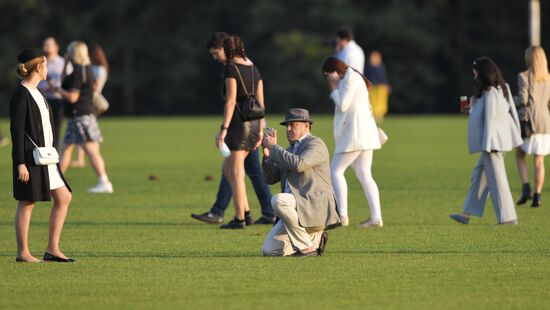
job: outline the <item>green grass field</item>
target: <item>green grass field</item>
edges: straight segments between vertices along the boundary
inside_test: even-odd
[[[347,173],[350,190],[350,226],[331,231],[325,256],[316,258],[266,258],[261,256],[262,241],[269,230],[269,226],[252,226],[240,231],[226,231],[190,219],[190,213],[207,211],[214,200],[220,173],[221,156],[212,144],[221,117],[141,118],[105,118],[100,121],[105,140],[103,152],[116,193],[110,195],[92,195],[85,191],[97,182],[91,168],[69,170],[66,176],[73,188],[73,199],[62,238],[62,250],[79,261],[74,264],[17,264],[13,220],[16,203],[12,198],[10,146],[0,150],[0,309],[43,309],[64,308],[113,309],[172,308],[195,309],[363,309],[367,308],[502,309],[550,309],[550,214],[548,204],[536,211],[527,207],[518,208],[519,226],[498,226],[490,202],[483,219],[474,219],[469,226],[459,225],[448,218],[449,213],[460,211],[477,157],[467,155],[465,117],[428,116],[424,117],[390,117],[382,125],[391,138],[383,149],[375,153],[374,174],[380,188],[385,228],[369,230],[358,229],[353,225],[369,217],[367,202],[352,171]],[[50,203],[41,203],[35,208],[30,235],[31,252],[41,257],[46,245]],[[312,115],[317,120],[312,130],[333,148],[332,117]],[[520,185],[511,152],[506,160],[509,180],[515,197],[519,195]],[[260,215],[257,199],[248,185],[251,208],[255,217]],[[4,133],[8,134],[8,120],[0,121]],[[268,121],[273,127],[282,116],[273,116]],[[159,177],[156,181],[148,180],[150,174]],[[214,176],[214,181],[205,181],[207,175]],[[232,207],[225,220],[232,216]]]

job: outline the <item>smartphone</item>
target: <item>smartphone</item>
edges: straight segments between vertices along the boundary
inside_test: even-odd
[[[276,131],[275,128],[271,128],[269,127],[265,129],[267,135],[272,136],[272,137],[275,136]]]

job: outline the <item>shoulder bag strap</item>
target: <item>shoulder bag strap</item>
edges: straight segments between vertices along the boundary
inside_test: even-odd
[[[248,92],[245,84],[239,69],[238,68],[234,63],[233,65],[237,71],[239,77],[246,95],[250,94]]]
[[[27,137],[36,148],[37,148],[39,147],[27,133],[24,134],[27,136]]]

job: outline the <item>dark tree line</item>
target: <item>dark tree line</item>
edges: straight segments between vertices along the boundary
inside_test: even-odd
[[[357,41],[367,52],[375,48],[382,51],[393,88],[389,111],[399,113],[439,113],[456,111],[458,95],[472,93],[471,62],[477,56],[490,56],[500,65],[505,77],[515,90],[517,72],[524,69],[523,52],[528,44],[528,1],[420,0],[298,0],[212,1],[168,0],[146,1],[117,0],[75,1],[2,0],[0,4],[0,44],[2,52],[0,62],[0,112],[5,115],[10,94],[15,84],[14,72],[17,52],[23,47],[40,45],[45,36],[54,35],[64,48],[72,40],[79,39],[103,45],[111,63],[111,75],[104,92],[113,105],[108,114],[192,114],[221,113],[220,80],[221,66],[212,61],[204,48],[205,39],[214,31],[224,31],[242,36],[247,44],[247,52],[261,70],[265,83],[267,112],[280,112],[291,106],[302,106],[317,112],[331,111],[325,84],[320,73],[320,64],[332,51],[322,43],[336,26],[348,25],[355,30]],[[544,29],[550,29],[550,2],[542,1],[542,44],[550,42],[549,34]]]

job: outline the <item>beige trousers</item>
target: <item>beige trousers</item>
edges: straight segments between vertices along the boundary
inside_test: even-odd
[[[273,227],[264,241],[262,251],[264,256],[285,256],[293,254],[298,250],[302,250],[310,247],[314,245],[318,247],[323,230],[323,228],[315,229],[307,229],[299,225],[298,214],[296,208],[296,200],[292,194],[284,193],[273,195],[271,202],[273,208],[279,219],[279,220]]]

